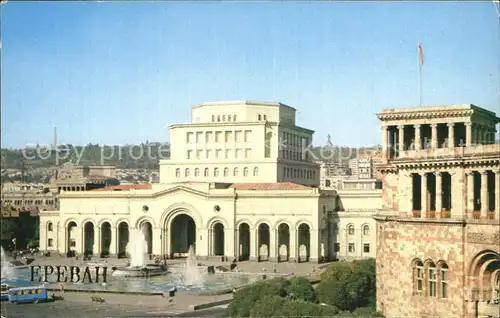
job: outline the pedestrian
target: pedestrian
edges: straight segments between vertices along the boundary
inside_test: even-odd
[[[64,294],[64,283],[60,282],[62,283],[59,283],[59,287],[61,294]]]

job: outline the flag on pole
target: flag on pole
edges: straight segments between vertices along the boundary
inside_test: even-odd
[[[420,66],[423,66],[424,62],[424,55],[421,43],[419,41],[418,48],[419,60]]]

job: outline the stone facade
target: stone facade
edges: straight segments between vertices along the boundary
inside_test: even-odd
[[[307,147],[312,137],[312,131],[295,125],[295,109],[282,103],[238,102],[203,103],[192,108],[192,123],[171,125],[171,159],[160,161],[160,180],[159,184],[113,186],[89,191],[61,191],[59,211],[45,211],[40,214],[40,246],[42,250],[51,250],[63,253],[71,252],[98,255],[125,256],[130,231],[143,230],[148,242],[148,253],[152,255],[175,257],[185,255],[192,244],[195,248],[197,256],[201,258],[226,258],[241,260],[316,262],[343,257],[363,258],[375,256],[375,222],[371,216],[380,210],[381,190],[345,191],[345,203],[348,209],[340,211],[336,191],[318,189],[319,181],[318,166],[308,154]],[[348,237],[349,243],[342,238],[347,227],[353,225],[356,231]],[[342,244],[342,250],[354,243],[354,252],[335,251],[336,243]],[[365,244],[371,244],[365,251]]]
[[[495,126],[500,120],[495,114],[473,105],[385,110],[377,116],[382,121],[383,135],[383,161],[379,168],[383,183],[384,211],[376,216],[377,226],[377,308],[388,317],[482,317],[491,316],[498,317],[498,300],[500,293],[500,244],[499,240],[500,218],[500,145],[494,143]]]

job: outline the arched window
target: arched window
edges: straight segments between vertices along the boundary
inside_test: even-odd
[[[194,173],[195,175],[195,177],[199,177],[200,172],[199,169],[200,168],[196,168]]]
[[[176,168],[175,172],[175,176],[178,177],[180,177],[180,168]]]
[[[440,297],[443,298],[447,298],[448,293],[448,268],[447,264],[443,262],[443,263],[440,264]]]
[[[229,173],[229,169],[227,167],[225,168],[224,169],[224,173],[223,171],[224,177],[228,177]]]
[[[248,169],[246,166],[243,171],[243,176],[246,177],[248,176]]]
[[[363,236],[368,236],[370,233],[370,229],[369,225],[364,225],[362,230]]]
[[[424,266],[421,260],[415,260],[413,263],[413,275],[414,287],[413,287],[415,296],[416,295],[422,295],[423,293],[424,281]]]
[[[259,113],[258,115],[258,119],[260,122],[261,118],[261,115]]]
[[[228,121],[231,122],[232,120],[232,119],[231,115],[228,115]]]
[[[189,177],[190,176],[190,172],[189,168],[186,168],[185,171],[185,177]]]
[[[215,115],[212,115],[212,122],[215,122]]]
[[[235,114],[233,117],[233,121],[236,121],[237,118]]]
[[[355,230],[354,225],[350,224],[349,224],[347,228],[348,232],[348,235],[353,235],[355,234]]]
[[[53,223],[51,222],[49,222],[47,227],[48,229],[48,231],[53,231]]]
[[[322,211],[325,216],[327,208],[326,205],[323,205],[322,210]]]
[[[223,115],[222,117],[222,121],[225,122],[226,120],[226,115]]]
[[[253,171],[253,175],[254,177],[258,176],[259,171],[258,167],[254,167]]]
[[[428,296],[433,297],[437,297],[437,278],[436,267],[434,263],[430,261],[427,265],[428,291]]]
[[[239,170],[236,166],[233,171],[233,175],[236,176],[240,175],[239,174]]]
[[[220,122],[221,119],[219,114],[217,117],[217,122]]]
[[[204,171],[204,177],[209,177],[209,168],[205,168]]]
[[[220,169],[216,168],[214,170],[214,177],[218,177],[219,175],[219,170]]]

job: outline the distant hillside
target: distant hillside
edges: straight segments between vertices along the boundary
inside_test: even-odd
[[[119,168],[130,169],[139,168],[158,169],[158,163],[159,159],[166,159],[170,158],[170,148],[168,143],[148,143],[148,144],[117,146],[103,146],[90,144],[85,146],[62,145],[58,147],[58,151],[42,148],[20,149],[1,149],[2,169],[22,169],[24,160],[25,168],[45,168],[60,165],[71,160],[74,164],[81,165],[113,165]]]
[[[63,145],[59,147],[58,156],[55,151],[42,148],[22,149],[1,149],[2,169],[22,169],[23,165],[23,158],[26,169],[46,168],[51,167],[65,163],[71,160],[74,164],[81,165],[112,165],[124,169],[136,169],[140,168],[151,169],[159,169],[159,159],[166,159],[170,158],[170,148],[168,143],[146,143],[148,144],[117,146],[101,146],[97,144],[91,144],[84,146]],[[333,147],[315,147],[310,150],[319,160],[334,161],[345,163],[350,159],[357,157],[358,154],[373,153],[377,147],[352,148],[348,147],[331,146]]]

